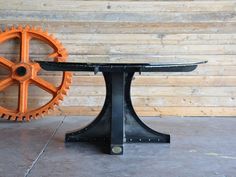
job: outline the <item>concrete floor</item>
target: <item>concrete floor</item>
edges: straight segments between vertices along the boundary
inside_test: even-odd
[[[133,176],[138,177],[236,177],[236,118],[168,118],[164,119],[156,118],[143,118],[143,121],[154,129],[162,132],[171,134],[171,144],[125,144],[125,151],[123,156],[113,156],[102,153],[100,148],[91,144],[81,143],[74,143],[64,144],[64,136],[65,132],[82,127],[93,120],[89,117],[82,117],[78,118],[72,117],[50,117],[28,123],[17,123],[0,120],[0,177],[93,177],[129,177]]]

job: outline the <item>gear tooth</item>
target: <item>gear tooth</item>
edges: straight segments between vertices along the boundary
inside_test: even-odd
[[[71,83],[71,81],[72,83],[71,78],[66,78],[66,82],[69,83]]]
[[[35,119],[36,115],[37,114],[32,114],[31,117],[31,119]]]
[[[55,38],[53,34],[48,35],[53,39],[55,40]]]
[[[59,95],[58,99],[61,101],[63,101],[63,95]]]
[[[40,117],[44,117],[45,115],[45,113],[43,112],[41,112]]]
[[[14,25],[12,27],[11,25],[11,30],[15,30],[16,29]]]
[[[30,117],[31,116],[27,115],[25,116],[24,117],[25,122],[26,121],[30,121]]]
[[[3,119],[10,120],[8,115],[4,115]]]
[[[6,26],[5,31],[6,32],[8,32],[10,30],[8,26]]]
[[[23,121],[23,117],[21,116],[15,119],[15,120],[19,122],[22,122]]]
[[[3,115],[3,119],[5,119],[9,120],[10,116],[5,114]]]
[[[68,55],[67,51],[64,47],[61,51],[62,54],[64,55]]]
[[[40,118],[38,119],[44,118],[44,114],[40,114],[38,118]]]
[[[36,30],[39,32],[43,32],[43,29],[40,27],[39,26]]]
[[[19,25],[18,28],[18,30],[22,30],[23,29],[22,25]]]
[[[23,115],[19,115],[14,118],[12,119],[15,119],[17,121],[22,122],[24,117]],[[12,117],[13,117],[13,116],[12,115]]]
[[[27,24],[25,27],[26,30],[29,30],[30,28],[29,24],[28,26]]]
[[[40,114],[38,113],[36,113],[34,117],[32,118],[36,120],[39,118]]]
[[[29,115],[29,118],[30,120],[33,119],[33,114]]]
[[[46,109],[44,113],[44,114],[48,114],[49,110],[50,109]]]
[[[33,119],[32,115],[29,115],[29,118],[30,120]]]
[[[17,118],[17,117],[10,115],[9,117],[8,115],[8,120],[17,121]],[[20,119],[18,121],[22,121]]]
[[[2,118],[6,120],[9,120],[9,116],[5,115],[2,117]]]
[[[31,30],[35,30],[35,27],[33,26],[31,26]]]
[[[49,35],[48,30],[46,30],[43,32],[47,35]]]
[[[56,38],[55,39],[56,44],[61,45],[62,45],[60,41]]]
[[[9,118],[9,116],[4,116],[3,119],[7,120],[11,120]]]
[[[34,119],[38,119],[38,117],[40,114],[39,113],[35,113],[32,118]]]
[[[54,102],[54,105],[59,106],[59,101],[58,100]]]
[[[72,75],[68,72],[67,74],[66,72],[67,79],[72,80]]]
[[[67,93],[65,89],[62,89],[61,92],[63,95],[67,95]]]
[[[52,109],[52,105],[49,105],[48,108],[48,110]]]
[[[65,89],[69,90],[67,89],[69,89],[69,85],[65,85]]]
[[[50,110],[53,110],[54,112],[55,108],[53,104],[51,107],[50,105]]]

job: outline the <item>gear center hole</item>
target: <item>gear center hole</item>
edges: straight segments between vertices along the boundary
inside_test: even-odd
[[[26,68],[22,66],[19,67],[15,70],[17,71],[15,71],[18,76],[25,76],[27,72]]]

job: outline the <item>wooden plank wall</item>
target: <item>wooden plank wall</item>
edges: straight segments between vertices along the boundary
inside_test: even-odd
[[[0,24],[2,28],[14,24],[28,24],[42,27],[55,35],[69,51],[69,61],[111,62],[168,62],[191,61],[208,60],[208,64],[202,65],[192,73],[147,73],[142,76],[136,75],[133,83],[132,96],[135,108],[139,115],[152,116],[164,116],[168,115],[175,116],[236,116],[236,110],[236,25],[236,0],[176,0],[168,1],[164,0],[152,1],[141,0],[137,1],[130,0],[114,1],[46,0],[35,1],[29,0],[14,0],[8,1],[0,0]],[[74,73],[73,83],[68,95],[62,104],[53,114],[86,115],[95,115],[99,110],[104,100],[104,83],[101,75],[91,77],[92,73]],[[32,90],[30,103],[37,105],[47,98],[43,92],[36,92]],[[16,97],[14,88],[9,88],[7,97],[5,92],[1,94],[1,105],[8,101],[13,103]],[[37,43],[32,42],[31,59],[38,59],[42,57]],[[15,56],[15,52],[10,46],[0,47],[0,53],[10,57]],[[52,82],[59,80],[61,76],[55,76],[51,73],[43,73],[44,77]]]

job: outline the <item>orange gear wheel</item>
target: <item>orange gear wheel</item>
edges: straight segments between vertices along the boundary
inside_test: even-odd
[[[53,53],[49,54],[47,58],[52,58],[56,62],[62,62],[66,61],[68,55],[66,50],[59,41],[52,36],[45,32],[40,28],[31,27],[27,25],[28,26],[22,27],[22,26],[7,28],[4,32],[0,33],[0,43],[4,42],[10,39],[16,38],[20,39],[21,43],[20,52],[20,61],[15,63],[5,58],[0,56],[0,66],[7,68],[10,72],[9,76],[1,80],[0,81],[0,92],[2,91],[11,85],[17,83],[19,86],[18,101],[18,105],[16,110],[11,110],[7,108],[0,106],[0,116],[7,119],[20,121],[24,120],[28,121],[32,118],[36,118],[39,116],[48,112],[48,110],[53,109],[55,105],[58,105],[60,100],[62,100],[71,83],[71,78],[72,76],[70,72],[63,72],[61,84],[58,87],[40,77],[37,73],[41,70],[40,65],[30,60],[29,55],[29,51],[30,41],[32,38],[43,41],[48,44],[54,49]],[[28,92],[29,84],[33,84],[51,94],[52,95],[52,99],[41,107],[30,110],[28,107]]]

